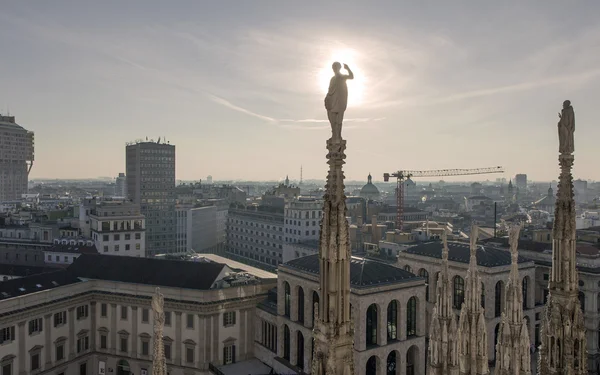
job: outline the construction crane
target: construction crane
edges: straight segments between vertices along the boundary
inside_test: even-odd
[[[467,169],[447,169],[423,171],[399,171],[395,173],[384,173],[384,181],[388,182],[391,176],[397,178],[396,197],[397,216],[396,219],[396,228],[401,231],[403,226],[404,196],[404,180],[413,177],[432,177],[453,176],[472,175],[498,173],[504,173],[504,168],[499,166],[498,167]]]

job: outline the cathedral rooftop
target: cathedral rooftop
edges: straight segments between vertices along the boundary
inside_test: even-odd
[[[420,277],[392,265],[375,260],[366,258],[352,257],[350,264],[350,282],[352,288],[365,288],[388,284],[419,280]],[[291,260],[283,265],[300,271],[308,272],[315,275],[319,275],[319,255],[315,254]]]
[[[511,254],[507,251],[491,247],[478,245],[476,257],[478,266],[487,267],[492,267],[507,266],[511,264]],[[441,259],[443,246],[441,241],[437,241],[420,244],[409,248],[404,251],[405,253],[419,255]],[[449,253],[448,257],[449,261],[453,261],[468,264],[470,257],[470,247],[468,243],[450,242],[448,244]],[[531,262],[528,259],[519,256],[518,263],[522,263]]]

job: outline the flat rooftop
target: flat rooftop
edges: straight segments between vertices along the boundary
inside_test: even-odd
[[[200,257],[216,263],[220,263],[225,264],[231,268],[241,270],[262,279],[277,279],[277,274],[260,269],[237,261],[214,254],[196,254]]]

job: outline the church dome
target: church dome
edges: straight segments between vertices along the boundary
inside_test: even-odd
[[[365,185],[361,188],[360,195],[362,198],[374,200],[372,199],[378,199],[380,195],[380,193],[378,189],[372,182],[372,177],[369,173],[367,185]]]

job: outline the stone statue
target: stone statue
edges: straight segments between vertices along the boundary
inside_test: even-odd
[[[563,104],[563,108],[559,114],[560,119],[558,123],[559,141],[559,152],[562,154],[572,154],[574,151],[574,142],[575,120],[574,111],[570,101],[566,100]]]
[[[346,63],[343,67],[348,71],[348,75],[344,75],[340,72],[342,65],[338,62],[334,62],[332,66],[334,73],[334,75],[331,79],[328,92],[324,101],[330,123],[332,127],[332,140],[341,140],[341,132],[344,113],[347,107],[348,96],[347,79],[354,79],[353,73]]]
[[[153,296],[151,305],[154,313],[154,327],[155,333],[159,328],[162,333],[162,327],[164,327],[165,318],[164,309],[164,297],[160,292],[160,288],[156,288],[156,292]]]

